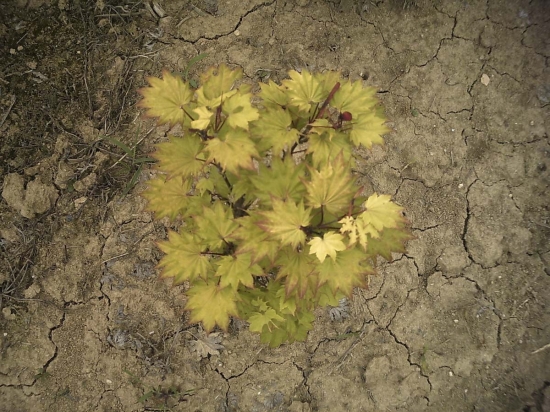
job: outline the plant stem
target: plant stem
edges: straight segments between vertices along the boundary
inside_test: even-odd
[[[320,109],[315,119],[322,118],[326,109],[326,108],[336,92],[338,91],[340,87],[340,83],[338,81],[334,86],[326,99]]]
[[[200,252],[200,255],[203,256],[207,255],[212,256],[227,256],[227,254],[216,252]]]
[[[305,143],[308,139],[307,137],[312,127],[312,123],[316,120],[322,118],[328,105],[334,96],[335,93],[339,90],[340,86],[340,82],[337,82],[333,87],[329,94],[323,103],[321,107],[316,115],[304,128],[301,132],[301,136],[298,143]],[[293,150],[297,145],[296,143],[293,147]]]
[[[214,163],[221,175],[229,189],[231,190],[233,189],[232,185],[228,179],[225,172],[219,163]]]

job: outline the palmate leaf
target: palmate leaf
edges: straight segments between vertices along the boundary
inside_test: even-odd
[[[296,106],[301,111],[307,112],[311,109],[312,103],[319,103],[325,100],[327,96],[322,83],[318,79],[305,69],[300,73],[293,70],[289,72],[290,80],[283,80],[282,84],[287,90],[287,94],[290,100],[290,104]]]
[[[242,78],[243,70],[239,67],[231,69],[223,63],[220,66],[211,68],[205,73],[200,76],[202,86],[197,90],[198,100],[198,104],[201,106],[206,106],[215,107],[219,105],[209,101],[222,97],[227,98],[236,91],[231,90],[236,81]]]
[[[294,319],[292,319],[294,324],[290,323],[287,316],[287,330],[289,334],[289,338],[290,342],[297,341],[304,341],[307,337],[307,332],[313,328],[312,324],[315,318],[314,314],[308,309],[300,311]],[[292,330],[291,330],[289,326],[292,326]]]
[[[239,299],[237,292],[230,287],[221,288],[213,281],[195,280],[187,293],[189,298],[184,309],[192,311],[190,321],[194,323],[202,322],[205,330],[209,332],[217,325],[222,329],[227,330],[230,316],[238,316],[237,304],[236,303]]]
[[[258,215],[250,216],[251,215],[238,218],[239,227],[236,231],[232,233],[231,238],[235,240],[239,245],[236,252],[237,254],[244,253],[249,253],[252,257],[252,262],[257,262],[266,257],[272,262],[273,262],[280,248],[280,243],[270,238],[270,234],[263,230],[258,225],[260,217]]]
[[[331,106],[337,108],[339,112],[350,112],[355,120],[360,114],[370,112],[379,102],[376,96],[376,89],[373,87],[364,88],[361,81],[352,82],[348,81],[343,83],[339,89],[334,95],[330,103]]]
[[[285,288],[281,286],[276,292],[275,296],[278,300],[277,307],[280,313],[286,315],[295,315],[297,308],[297,301],[296,296],[287,296]]]
[[[278,259],[276,261],[276,265],[280,267],[276,280],[284,280],[286,296],[290,296],[295,289],[298,296],[302,298],[308,290],[315,291],[318,285],[318,280],[316,270],[317,267],[315,258],[306,253],[302,252],[301,253],[287,247],[280,251]]]
[[[325,283],[319,287],[316,294],[316,301],[319,306],[332,306],[334,307],[339,306],[339,300],[347,296],[340,291],[332,291],[331,286]]]
[[[216,161],[221,165],[222,169],[238,175],[241,168],[254,170],[254,165],[252,159],[254,157],[260,157],[253,142],[246,131],[241,129],[232,129],[228,126],[224,126],[217,137],[207,141],[208,161]]]
[[[259,312],[254,314],[247,319],[250,324],[250,331],[261,333],[265,327],[271,332],[274,326],[274,322],[283,322],[286,320],[276,312],[271,307],[264,312]]]
[[[192,281],[199,277],[206,279],[209,273],[213,273],[213,267],[207,254],[203,254],[202,248],[198,239],[194,236],[188,233],[179,234],[171,230],[168,235],[168,240],[159,242],[158,246],[165,254],[158,265],[162,270],[161,278],[174,278],[174,284],[180,284],[187,280]]]
[[[208,165],[208,176],[203,179],[204,180],[211,183],[202,183],[201,184],[202,180],[197,184],[196,188],[204,188],[205,190],[209,190],[213,193],[215,193],[225,199],[229,199],[230,195],[231,187],[230,187],[220,171],[215,165]]]
[[[220,277],[219,287],[231,286],[234,290],[238,290],[239,284],[252,288],[254,283],[253,276],[258,276],[263,274],[262,268],[258,265],[252,263],[251,254],[239,254],[235,256],[225,256],[218,260],[218,265],[216,275]]]
[[[278,85],[270,80],[268,84],[260,83],[261,93],[260,91],[259,96],[263,101],[263,106],[269,109],[273,108],[277,109],[286,106],[289,102],[289,96],[285,93],[284,88]]]
[[[264,327],[261,333],[260,338],[260,342],[263,344],[268,344],[272,349],[279,346],[286,341],[290,341],[288,332],[284,328],[280,327],[276,327],[271,330],[266,327]]]
[[[307,195],[308,204],[314,208],[323,208],[328,212],[336,215],[344,213],[347,209],[357,190],[354,186],[354,180],[350,172],[350,168],[345,163],[342,155],[338,155],[335,160],[317,170],[310,168],[311,180],[306,183]]]
[[[271,330],[265,326],[264,327],[261,333],[260,338],[261,343],[265,344],[269,344],[270,347],[277,347],[286,341],[290,343],[297,341],[303,341],[307,338],[307,334],[313,327],[312,323],[315,318],[312,312],[308,310],[301,310],[296,316],[284,315],[284,322],[278,322],[275,318],[273,321],[273,325]]]
[[[238,224],[233,218],[233,214],[230,207],[222,204],[222,202],[218,201],[209,207],[205,207],[201,215],[195,217],[195,221],[198,229],[196,234],[202,241],[200,242],[212,250],[219,251],[223,250],[229,243],[229,236],[238,228]]]
[[[365,227],[373,228],[374,230],[379,232],[385,228],[394,228],[399,226],[404,220],[402,213],[403,208],[392,202],[390,195],[380,195],[373,193],[364,204],[366,210],[357,217],[362,220]],[[367,229],[368,233],[375,237],[375,232],[371,230]]]
[[[327,255],[331,257],[333,260],[336,259],[337,252],[345,250],[346,246],[343,242],[343,237],[341,234],[333,232],[326,232],[323,236],[323,238],[317,236],[312,238],[308,243],[310,246],[310,254],[315,254],[321,263],[324,261]]]
[[[236,175],[229,172],[225,172],[226,175],[231,185],[231,189],[230,193],[229,198],[234,202],[243,197],[249,202],[253,202],[257,198],[256,195],[257,190],[254,186],[251,181],[251,177],[257,174],[256,170],[241,169],[239,175]]]
[[[138,90],[144,98],[139,102],[139,106],[147,109],[146,116],[153,117],[158,117],[158,124],[164,124],[168,123],[172,126],[176,124],[183,124],[189,120],[183,108],[190,103],[193,97],[194,92],[187,83],[183,81],[181,77],[172,75],[167,71],[163,71],[163,79],[148,76],[147,80],[151,86]]]
[[[250,177],[251,182],[255,186],[257,198],[265,205],[269,205],[274,197],[284,201],[290,199],[296,202],[300,201],[306,193],[306,189],[302,181],[305,177],[305,164],[303,163],[296,165],[289,155],[283,160],[278,157],[273,158],[269,167],[262,163],[260,164],[258,174]]]
[[[352,147],[348,136],[342,133],[335,132],[332,136],[328,133],[316,134],[311,134],[309,137],[309,141],[307,153],[312,153],[313,167],[320,167],[332,161],[337,155],[341,153],[345,162],[352,162]]]
[[[392,131],[386,124],[387,119],[384,116],[381,108],[378,109],[375,109],[367,113],[360,114],[358,117],[353,119],[353,127],[349,134],[352,141],[356,146],[362,145],[368,149],[372,148],[374,144],[383,145],[384,141],[382,136]]]
[[[237,93],[222,102],[222,111],[227,117],[227,123],[230,127],[235,128],[239,127],[246,130],[249,128],[249,123],[259,118],[259,113],[257,109],[252,106],[250,100],[252,94],[246,93]]]
[[[273,210],[260,213],[265,219],[257,225],[263,229],[263,230],[271,234],[273,238],[278,240],[284,245],[290,245],[295,248],[300,245],[303,245],[306,239],[306,234],[302,229],[309,225],[311,216],[311,208],[305,208],[303,202],[297,204],[291,200],[283,201],[273,197]]]
[[[258,141],[257,145],[261,152],[265,152],[271,148],[274,155],[279,155],[285,149],[290,149],[294,143],[298,142],[299,136],[299,131],[295,128],[291,127],[292,119],[291,115],[286,111],[279,107],[275,107],[263,113],[259,121],[252,123],[251,128],[253,135]]]
[[[365,253],[359,249],[355,248],[350,248],[338,253],[335,259],[326,259],[317,265],[318,275],[320,285],[327,284],[333,292],[340,291],[347,296],[350,296],[354,287],[365,287],[365,275],[374,273],[372,268],[364,264],[366,257]]]
[[[369,233],[373,236],[378,236],[378,232],[374,228],[369,225],[365,225],[362,219],[355,219],[351,216],[347,216],[342,219],[338,222],[341,224],[340,232],[347,235],[349,239],[349,245],[352,246],[356,244],[359,240],[359,243],[365,251],[367,247],[367,236]]]
[[[205,106],[201,106],[194,109],[193,111],[198,115],[198,119],[191,121],[191,128],[199,130],[207,130],[211,123],[214,113]]]
[[[327,71],[322,73],[315,73],[314,76],[319,83],[324,95],[327,97],[337,83],[341,83],[343,81],[341,80],[342,76],[341,73],[336,71]],[[332,98],[331,101],[332,103]]]
[[[388,261],[392,261],[392,253],[405,253],[405,243],[409,240],[413,239],[414,237],[407,228],[403,224],[396,228],[385,228],[377,238],[371,237],[369,234],[367,241],[368,247],[366,252],[369,258],[374,262],[376,262],[376,256],[379,255]]]
[[[199,174],[203,169],[205,165],[205,157],[202,151],[204,146],[199,137],[195,135],[191,135],[184,138],[178,137],[170,137],[170,141],[157,144],[157,150],[153,155],[159,162],[158,167],[169,175],[170,178],[181,176],[185,178]]]
[[[189,203],[191,186],[190,180],[185,180],[181,178],[167,179],[166,176],[159,176],[147,182],[148,188],[142,194],[148,201],[148,210],[156,212],[156,218],[159,219],[166,217],[173,220],[186,208]]]

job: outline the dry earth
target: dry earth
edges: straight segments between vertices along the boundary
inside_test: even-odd
[[[10,0],[2,2],[0,17],[0,182],[3,190],[0,205],[0,411],[399,411],[550,411],[550,218],[549,203],[550,3],[543,0],[427,0],[423,1],[281,0],[159,0],[157,4],[136,0]],[[182,289],[157,280],[155,267],[160,255],[153,242],[165,236],[167,226],[150,218],[139,195],[149,175],[148,166],[138,172],[139,183],[125,195],[125,187],[141,164],[117,147],[114,138],[146,154],[167,133],[143,118],[135,104],[147,75],[159,75],[163,68],[182,73],[190,59],[204,52],[208,55],[190,70],[193,78],[207,66],[222,63],[242,67],[249,81],[284,78],[287,69],[340,70],[347,76],[377,87],[395,131],[387,137],[384,149],[361,153],[364,182],[378,192],[389,193],[405,207],[416,237],[408,246],[408,252],[381,266],[368,291],[356,291],[353,300],[336,312],[350,315],[337,321],[327,310],[318,310],[316,323],[306,342],[268,349],[238,321],[227,333],[206,337],[199,327],[187,324]]]

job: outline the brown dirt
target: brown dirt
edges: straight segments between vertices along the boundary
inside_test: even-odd
[[[179,411],[550,411],[550,218],[549,203],[550,3],[543,0],[406,1],[298,0],[159,1],[165,17],[153,17],[143,1],[20,0],[3,3],[0,19],[0,176],[3,196],[0,206],[0,411],[133,411],[169,409]],[[249,81],[284,78],[287,69],[336,70],[377,87],[396,131],[386,138],[386,148],[362,153],[361,169],[365,183],[380,192],[389,193],[405,206],[417,237],[408,244],[408,252],[381,266],[368,291],[356,291],[347,317],[336,322],[327,310],[318,310],[316,323],[306,342],[268,349],[238,321],[225,334],[207,338],[198,326],[187,324],[182,289],[157,280],[154,267],[160,256],[153,242],[165,236],[166,224],[152,221],[139,194],[150,173],[145,167],[136,186],[123,195],[139,165],[103,135],[138,147],[138,153],[148,153],[166,132],[143,119],[135,105],[147,75],[159,75],[163,67],[180,73],[199,52],[209,56],[191,69],[192,77],[211,64],[241,65]]]

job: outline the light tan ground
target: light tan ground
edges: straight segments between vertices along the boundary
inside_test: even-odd
[[[0,20],[0,177],[4,193],[0,206],[0,411],[136,411],[169,409],[177,411],[550,411],[550,221],[549,202],[550,3],[540,0],[404,1],[298,0],[159,1],[165,17],[155,19],[143,2],[65,1],[18,0],[3,6]],[[327,311],[318,311],[315,327],[305,342],[269,349],[239,323],[209,343],[211,354],[201,358],[196,350],[206,338],[198,327],[187,324],[182,291],[157,280],[154,267],[160,256],[153,242],[165,236],[165,225],[151,220],[139,195],[149,171],[141,172],[141,183],[126,196],[121,195],[137,167],[128,157],[113,165],[124,154],[114,143],[99,138],[105,134],[131,145],[142,139],[139,151],[146,154],[165,134],[140,116],[135,104],[146,75],[159,75],[163,68],[179,72],[200,52],[209,55],[190,70],[193,76],[209,65],[224,63],[242,66],[249,81],[281,80],[288,69],[337,70],[378,88],[395,132],[386,137],[386,148],[362,153],[361,170],[365,184],[380,192],[389,193],[405,207],[417,238],[409,243],[407,253],[382,266],[368,291],[357,291],[344,321],[332,321]]]

